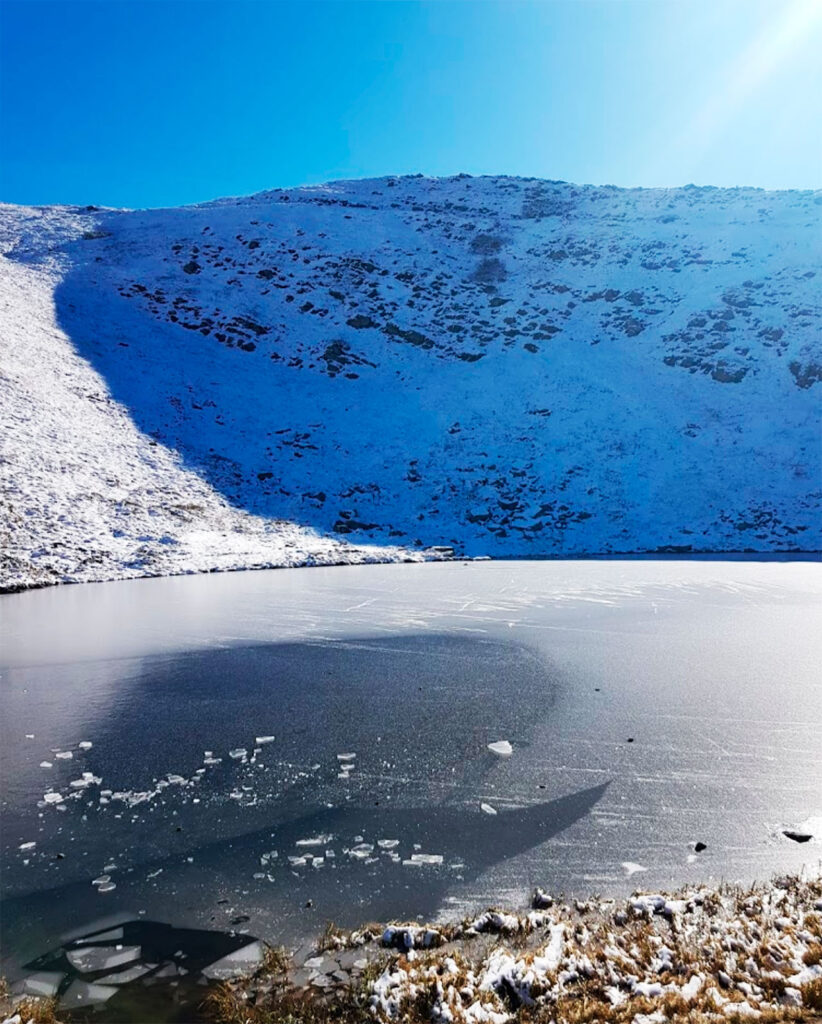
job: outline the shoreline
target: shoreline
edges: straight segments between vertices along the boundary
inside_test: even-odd
[[[528,915],[491,910],[456,925],[397,924],[343,933],[328,929],[310,956],[273,951],[256,975],[225,984],[211,1003],[220,1024],[270,1024],[283,1018],[298,1021],[351,1020],[507,1024],[523,1021],[570,1022],[616,1021],[643,1024],[681,1020],[815,1020],[822,1011],[822,870],[813,876],[778,877],[762,885],[687,888],[673,894],[639,891],[627,899],[555,900],[538,888]]]
[[[371,557],[358,561],[310,561],[296,565],[276,563],[256,564],[198,569],[182,569],[172,572],[155,572],[136,575],[118,575],[94,580],[50,580],[8,584],[0,582],[0,597],[57,587],[91,584],[117,583],[153,579],[167,579],[189,576],[221,575],[231,573],[271,571],[285,569],[345,568],[351,566],[437,563],[508,562],[672,561],[761,562],[822,562],[822,550],[806,550],[796,549],[766,552],[751,550],[716,551],[710,550],[674,551],[670,550],[569,554],[530,554],[519,556],[449,556],[425,548],[415,552],[410,548],[406,557]]]
[[[330,924],[318,939],[291,952],[248,938],[256,958],[248,971],[218,982],[214,973],[201,1001],[190,1008],[191,1020],[228,1024],[346,1024],[373,1021],[377,1024],[592,1024],[663,1024],[675,1022],[821,1021],[822,1017],[822,863],[813,870],[751,886],[686,887],[673,893],[638,891],[626,899],[556,899],[537,888],[528,914],[492,909],[456,924],[370,924],[353,931],[339,931]],[[56,1024],[67,1019],[56,1000],[23,995],[20,984],[0,992],[2,1024]],[[106,1021],[105,1010],[94,1019]]]

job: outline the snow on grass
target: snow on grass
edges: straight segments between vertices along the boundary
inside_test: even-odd
[[[340,1019],[467,1024],[478,1022],[554,1021],[559,1024],[601,1021],[645,1024],[680,1021],[788,1020],[822,1009],[822,878],[785,877],[757,887],[692,888],[675,894],[639,893],[627,900],[559,901],[525,916],[493,910],[461,925],[394,924],[382,929],[375,925],[347,935],[329,929],[322,948],[359,950],[371,969],[360,985],[338,991],[335,1004]],[[234,984],[233,993],[239,1015],[224,1020],[270,1021],[276,1019],[277,1000],[282,993],[264,974]],[[359,1008],[360,1017],[345,1017]]]

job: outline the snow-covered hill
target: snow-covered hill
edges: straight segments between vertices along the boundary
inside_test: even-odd
[[[418,557],[431,545],[447,545],[466,555],[521,556],[647,551],[769,551],[822,549],[822,192],[767,192],[751,189],[624,190],[527,179],[458,177],[446,179],[390,178],[268,192],[186,208],[149,211],[0,207],[0,300],[2,304],[2,415],[6,537],[2,583],[13,585],[255,565]]]

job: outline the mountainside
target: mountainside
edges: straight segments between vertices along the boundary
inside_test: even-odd
[[[809,551],[822,549],[822,193],[733,189],[624,190],[527,179],[458,177],[449,179],[389,178],[268,192],[186,208],[149,211],[0,207],[0,301],[3,310],[1,419],[5,499],[4,586],[258,565],[418,557],[431,545],[447,545],[466,555],[521,556],[650,551]]]

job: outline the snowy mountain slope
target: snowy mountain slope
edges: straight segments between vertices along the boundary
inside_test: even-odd
[[[2,209],[5,367],[3,411],[22,406],[5,428],[16,551],[12,574],[83,578],[206,567],[223,550],[221,565],[374,556],[348,551],[347,542],[375,546],[385,558],[444,544],[466,553],[516,556],[671,550],[819,550],[822,495],[822,193],[703,189],[621,190],[533,180],[458,176],[450,179],[400,178],[337,183],[171,210]],[[202,504],[182,523],[177,505]],[[223,532],[243,541],[225,551]]]

